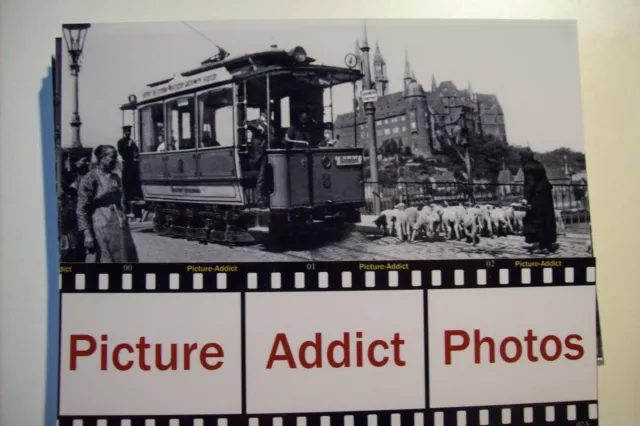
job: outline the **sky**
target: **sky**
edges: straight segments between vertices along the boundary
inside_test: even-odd
[[[576,25],[573,21],[439,20],[366,20],[366,26],[372,59],[377,41],[387,65],[390,93],[402,90],[405,50],[417,80],[430,91],[432,74],[439,82],[449,80],[462,90],[470,83],[476,93],[496,94],[503,109],[508,140],[511,145],[528,145],[536,151],[544,152],[564,146],[584,153],[582,113]],[[121,136],[122,116],[119,108],[131,94],[140,94],[147,84],[198,66],[201,61],[217,53],[214,43],[220,45],[233,56],[255,51],[268,50],[273,43],[286,49],[301,45],[318,64],[344,66],[344,55],[354,52],[357,38],[362,42],[365,21],[343,20],[247,20],[243,21],[207,21],[193,22],[93,24],[87,34],[80,77],[80,96],[81,138],[84,146],[93,147],[104,143],[115,144]],[[71,146],[72,81],[68,69],[68,57],[63,44],[62,101],[62,145]],[[345,85],[334,90],[334,115],[352,110],[352,86]]]

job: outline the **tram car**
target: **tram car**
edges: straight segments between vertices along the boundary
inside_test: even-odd
[[[164,80],[151,83],[138,95],[129,95],[128,103],[121,106],[124,120],[126,110],[133,114],[135,137],[139,144],[138,170],[143,197],[148,211],[154,213],[154,231],[159,234],[183,236],[192,239],[215,242],[236,243],[255,241],[253,230],[268,228],[270,236],[300,235],[301,231],[323,223],[355,223],[360,221],[360,209],[365,203],[363,152],[362,148],[342,147],[333,137],[333,86],[353,83],[364,77],[358,70],[315,64],[302,46],[289,50],[272,50],[232,57],[222,50],[217,56],[204,61],[196,68]],[[254,132],[261,116],[270,123],[263,144]],[[326,119],[325,108],[330,110],[330,119]],[[266,149],[266,156],[261,157],[261,147]]]

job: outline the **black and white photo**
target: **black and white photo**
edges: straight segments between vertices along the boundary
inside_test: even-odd
[[[59,166],[60,253],[62,262],[151,263],[182,262],[258,262],[592,257],[592,244],[575,24],[563,21],[381,20],[268,20],[66,25],[61,57],[61,100]]]

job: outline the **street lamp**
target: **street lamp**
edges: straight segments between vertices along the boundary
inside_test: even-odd
[[[73,130],[72,135],[72,148],[82,148],[80,133],[81,120],[79,114],[79,92],[78,77],[81,65],[82,54],[87,32],[91,24],[69,24],[63,26],[63,32],[66,45],[69,56],[69,64],[70,72],[74,80],[74,107],[70,124]]]

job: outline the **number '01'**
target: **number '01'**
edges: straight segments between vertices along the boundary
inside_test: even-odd
[[[306,270],[311,271],[315,270],[315,264],[313,263],[308,263],[306,266]]]

